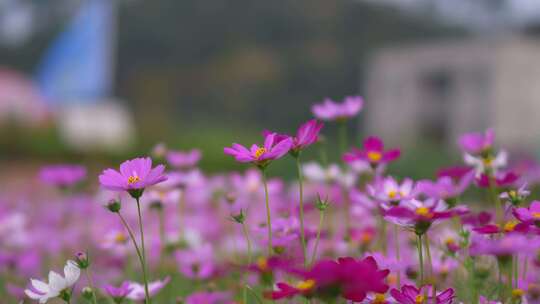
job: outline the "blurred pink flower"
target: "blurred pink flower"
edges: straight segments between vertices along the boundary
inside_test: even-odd
[[[191,150],[186,152],[180,151],[175,151],[169,150],[166,155],[167,162],[174,168],[187,168],[195,166],[201,158],[201,154],[200,150],[196,149]]]
[[[72,186],[82,181],[86,176],[87,172],[85,167],[78,165],[74,165],[64,164],[62,165],[51,165],[43,167],[40,171],[39,176],[41,180],[45,183],[55,186],[62,187],[67,187]]]
[[[133,300],[140,301],[145,299],[145,294],[144,287],[142,284],[135,282],[128,282],[130,291],[126,297],[128,299]],[[148,284],[149,293],[151,297],[155,296],[160,291],[170,282],[170,277],[167,277],[162,280],[153,281]]]
[[[312,111],[316,118],[323,120],[329,121],[338,120],[345,120],[351,118],[355,116],[362,110],[364,102],[361,96],[349,96],[345,97],[342,103],[337,103],[330,99],[325,99],[323,103],[319,104],[312,105]]]
[[[384,143],[380,138],[372,136],[364,140],[363,146],[363,150],[357,148],[353,148],[350,152],[344,154],[342,159],[346,162],[351,163],[356,161],[361,160],[368,162],[372,167],[376,167],[380,164],[386,164],[399,158],[400,154],[400,149],[393,149],[386,151],[384,149]]]
[[[464,152],[476,155],[480,154],[487,151],[491,149],[494,142],[495,135],[494,130],[490,128],[483,133],[476,132],[463,134],[458,141],[459,145]]]

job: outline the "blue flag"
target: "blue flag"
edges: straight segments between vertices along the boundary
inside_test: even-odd
[[[86,0],[67,27],[52,44],[45,54],[37,69],[36,76],[37,83],[43,95],[51,105],[60,105],[72,102],[83,102],[88,103],[97,101],[105,97],[110,96],[113,83],[113,51],[114,45],[113,41],[114,31],[114,5],[112,0]]]

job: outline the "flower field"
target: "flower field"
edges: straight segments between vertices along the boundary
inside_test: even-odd
[[[44,166],[34,174],[39,181],[24,191],[6,191],[0,202],[0,303],[174,303],[197,304],[267,303],[476,304],[540,304],[540,201],[535,200],[534,188],[539,181],[539,167],[531,162],[512,163],[506,150],[496,144],[496,134],[492,129],[460,135],[455,153],[463,155],[463,163],[453,163],[420,180],[392,176],[386,172],[406,151],[385,144],[383,139],[374,135],[353,139],[346,133],[363,109],[363,98],[354,96],[338,102],[328,99],[312,106],[313,119],[299,124],[298,130],[286,134],[262,129],[260,143],[233,143],[219,151],[245,166],[245,171],[207,174],[197,167],[203,156],[199,150],[177,151],[160,144],[146,155],[130,159],[92,175],[85,164],[57,163]],[[272,164],[291,157],[297,177],[292,181],[273,175]],[[340,159],[308,159],[303,152],[310,149],[341,155]],[[324,128],[335,124],[340,131],[336,146],[328,145]]]

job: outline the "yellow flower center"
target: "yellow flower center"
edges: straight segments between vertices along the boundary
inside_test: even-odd
[[[525,293],[524,290],[517,288],[518,289],[513,289],[512,292],[512,297],[515,298],[521,298],[524,294]]]
[[[258,148],[255,152],[255,158],[257,158],[257,159],[261,157],[265,152],[267,152],[266,148],[262,147],[260,148]]]
[[[388,193],[388,197],[391,199],[393,199],[397,197],[398,192],[395,190],[390,190]]]
[[[312,279],[308,279],[308,280],[298,282],[296,285],[296,288],[302,291],[306,291],[312,289],[315,285],[316,281]]]
[[[130,185],[136,183],[140,181],[140,179],[137,175],[133,175],[128,177],[128,184]]]
[[[509,193],[508,193],[511,198],[513,198],[517,197],[517,192],[514,190],[510,190]]]
[[[385,295],[380,293],[376,293],[372,302],[372,304],[382,304],[386,303],[386,299]]]
[[[533,217],[533,218],[538,219],[540,219],[540,212],[531,212],[531,213]]]
[[[387,280],[387,281],[389,285],[395,285],[397,282],[397,275],[392,273],[388,275]]]
[[[494,157],[487,157],[483,159],[483,162],[486,167],[490,167],[492,164],[494,159],[492,158]]]
[[[415,302],[416,304],[420,304],[424,303],[425,299],[426,298],[422,295],[417,295],[415,298]]]
[[[518,223],[517,221],[510,221],[506,223],[505,224],[503,228],[505,232],[509,232],[513,231],[515,227]]]
[[[118,232],[114,237],[114,242],[117,243],[125,243],[127,241],[127,237],[124,233],[120,232]]]
[[[379,162],[382,158],[382,154],[379,152],[375,151],[371,151],[367,153],[367,158],[368,156],[369,161],[374,163]]]
[[[415,213],[418,215],[429,218],[433,216],[434,215],[430,212],[429,208],[425,207],[420,207],[416,209]]]
[[[256,262],[258,268],[262,271],[267,271],[268,269],[268,263],[267,259],[263,257],[259,257]]]
[[[455,240],[452,238],[450,237],[445,240],[445,244],[449,246],[451,245],[455,245]]]

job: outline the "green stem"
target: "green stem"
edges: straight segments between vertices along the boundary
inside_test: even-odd
[[[519,256],[517,253],[514,257],[514,264],[513,268],[514,272],[514,284],[515,288],[518,288],[519,272]]]
[[[504,213],[501,201],[497,193],[495,177],[491,173],[487,173],[489,174],[489,189],[493,200],[495,205],[496,216],[496,220],[500,227],[503,227],[504,223]]]
[[[523,270],[522,275],[522,279],[525,280],[527,276],[528,259],[528,257],[526,254],[523,258],[523,267],[522,265]]]
[[[419,234],[417,236],[417,247],[419,260],[420,276],[419,286],[422,286],[424,282],[424,267],[422,242],[422,236],[423,235]]]
[[[299,205],[300,227],[300,235],[303,255],[304,263],[304,267],[307,266],[306,243],[305,237],[304,222],[304,215],[303,192],[303,177],[300,159],[300,158],[299,154],[296,158],[297,169],[299,186]]]
[[[97,304],[97,298],[96,300],[95,290],[93,282],[89,269],[88,268],[85,270],[85,274],[87,278],[88,283],[92,291],[92,302],[95,304]]]
[[[398,225],[394,224],[394,236],[395,248],[396,260],[399,265],[400,263],[400,252],[399,233],[399,229]],[[397,274],[397,286],[400,287],[401,287],[401,271],[398,271]]]
[[[267,217],[268,239],[268,256],[271,256],[273,251],[272,235],[272,231],[271,214],[269,202],[269,195],[267,182],[266,171],[263,169],[261,169],[262,173],[262,179],[264,187],[265,195],[265,202]]]
[[[147,269],[146,264],[145,243],[144,236],[144,232],[142,218],[140,202],[140,198],[136,198],[137,207],[138,213],[138,217],[139,227],[141,236],[141,252],[143,264],[142,266],[143,274],[144,286],[145,292],[146,304],[151,304],[150,296],[148,286]]]
[[[320,211],[320,215],[318,228],[315,242],[314,249],[312,255],[310,264],[312,265],[315,261],[316,256],[320,239],[321,232],[324,219],[324,211]]]
[[[243,233],[247,243],[248,264],[249,265],[251,265],[252,257],[251,241],[250,240],[248,231],[246,226],[245,222],[246,221],[242,222],[242,227]],[[247,295],[248,287],[247,282],[246,284],[243,291],[243,303],[247,304]]]
[[[435,299],[436,297],[436,290],[434,277],[432,259],[430,251],[430,244],[429,240],[428,233],[425,233],[424,238],[425,244],[425,248],[428,261],[429,269],[430,280],[428,281],[433,281],[432,284],[432,298]]]
[[[120,212],[117,213],[122,223],[128,232],[136,251],[136,253],[138,257],[142,268],[143,263],[143,259],[138,245],[134,236],[134,234],[132,230]]]

